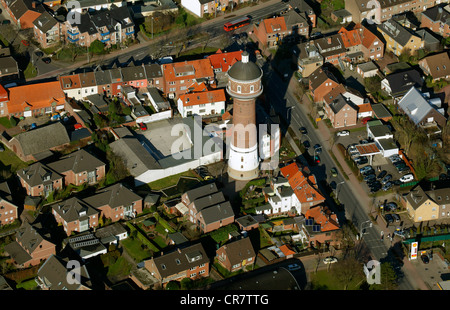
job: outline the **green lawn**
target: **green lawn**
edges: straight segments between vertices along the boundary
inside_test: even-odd
[[[23,168],[27,166],[28,166],[28,164],[24,162],[18,157],[17,157],[15,153],[8,149],[9,148],[3,147],[6,149],[2,152],[0,152],[0,168],[6,168],[12,172],[14,173]]]
[[[194,177],[196,177],[192,171],[187,171],[182,173],[174,175],[155,181],[147,184],[150,189],[157,191],[177,184],[181,176]]]
[[[141,247],[143,243],[136,238],[132,238],[130,237],[126,239],[121,241],[122,245],[133,258],[136,262],[140,262],[151,257],[152,255],[151,251],[145,250]]]
[[[37,70],[35,66],[30,62],[29,62],[25,70],[24,71],[24,75],[25,79],[30,78],[37,76]]]
[[[128,263],[124,257],[119,257],[115,263],[109,267],[107,275],[109,277],[124,276],[130,273],[131,269],[132,266]]]
[[[323,269],[325,270],[320,270],[316,273],[311,273],[311,281],[313,284],[313,290],[345,290],[344,284],[334,277],[331,270]],[[347,290],[359,290],[361,285],[366,278],[360,277],[362,278],[357,278],[352,281],[348,286]]]
[[[0,117],[0,125],[4,126],[6,128],[12,128],[13,126],[11,124],[9,117]]]

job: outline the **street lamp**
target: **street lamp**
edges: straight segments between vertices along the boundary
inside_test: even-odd
[[[372,227],[372,221],[370,220],[368,220],[366,221],[362,223],[361,222],[360,229],[361,238],[362,240],[362,236],[365,234],[362,233],[363,227],[364,224],[369,223],[369,226],[367,227]]]

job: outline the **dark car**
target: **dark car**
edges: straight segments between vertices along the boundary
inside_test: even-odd
[[[385,184],[392,180],[392,175],[389,174],[385,176],[381,181],[382,184]]]
[[[392,215],[390,214],[386,214],[385,217],[386,222],[389,224],[394,222],[394,219]]]
[[[35,54],[37,57],[41,57],[44,56],[44,53],[40,51],[36,51]]]
[[[310,142],[307,140],[306,139],[303,143],[304,146],[307,150],[310,146]]]
[[[392,215],[395,221],[396,222],[400,222],[401,219],[399,215],[394,213]]]
[[[370,187],[370,191],[371,193],[375,193],[379,191],[381,189],[381,185],[377,186],[374,186]]]
[[[321,148],[320,144],[316,144],[315,143],[314,148],[316,154],[320,154],[322,150],[322,146]]]
[[[361,173],[364,177],[365,176],[369,175],[374,174],[375,171],[372,169],[371,170],[367,170]]]
[[[381,180],[382,179],[386,176],[387,172],[388,171],[384,170],[382,171],[378,174],[377,179]]]
[[[392,189],[393,183],[391,182],[387,182],[382,188],[383,191],[388,191],[391,187]]]
[[[368,160],[366,156],[360,156],[359,158],[355,160],[355,162],[358,166],[360,165],[367,164],[368,162]]]
[[[374,174],[369,174],[364,177],[364,181],[374,180],[376,179],[376,175]]]
[[[49,64],[51,61],[51,59],[47,57],[45,58],[43,58],[42,61],[47,64]]]
[[[397,208],[397,204],[394,202],[389,202],[384,205],[384,209],[387,211],[395,211]]]
[[[307,129],[304,127],[302,127],[299,129],[302,134],[307,134]]]
[[[428,255],[423,254],[422,256],[421,254],[421,259],[424,264],[428,264],[429,263],[429,259]]]

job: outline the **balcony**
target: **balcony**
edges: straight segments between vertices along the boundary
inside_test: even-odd
[[[106,36],[110,34],[110,32],[108,31],[106,32],[101,32],[101,36]]]
[[[79,41],[79,38],[74,38],[74,39],[69,36],[67,38],[70,42],[75,43]]]
[[[67,32],[69,35],[74,36],[78,35],[80,33],[76,30],[69,30],[68,28]]]
[[[133,30],[126,32],[125,33],[127,36],[130,35],[134,34],[135,30],[134,32],[134,28]]]
[[[101,43],[105,43],[111,40],[109,39],[111,38],[106,38],[99,41],[103,42]]]

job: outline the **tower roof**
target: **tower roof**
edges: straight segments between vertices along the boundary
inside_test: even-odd
[[[262,73],[261,68],[253,62],[249,61],[249,55],[247,51],[242,52],[242,59],[234,64],[229,70],[228,73],[229,76],[234,79],[244,81],[249,81],[259,79]]]

